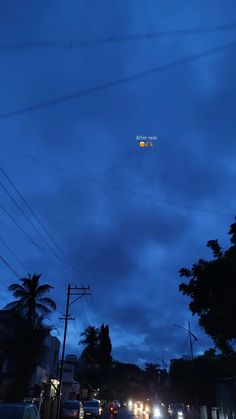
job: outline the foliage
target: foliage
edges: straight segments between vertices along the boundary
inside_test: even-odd
[[[96,328],[93,326],[88,326],[81,334],[84,338],[79,343],[86,346],[82,353],[80,358],[85,364],[89,364],[98,365],[103,368],[105,367],[109,367],[112,359],[111,354],[112,348],[111,341],[109,335],[109,326],[102,324],[100,328]]]
[[[27,396],[32,376],[35,370],[35,368],[41,357],[43,352],[43,346],[45,339],[49,334],[51,329],[43,324],[40,318],[33,326],[32,322],[16,313],[12,311],[5,311],[5,315],[0,318],[0,349],[8,361],[8,367],[10,370],[10,377],[11,377],[5,398],[6,401],[18,401]]]
[[[109,334],[109,326],[102,324],[100,328],[96,328],[93,326],[88,326],[80,335],[84,338],[78,343],[85,345],[85,347],[80,356],[80,371],[81,375],[80,378],[84,384],[89,390],[93,391],[93,389],[104,387],[105,383],[109,382],[110,365],[111,367],[112,358],[111,354],[112,348],[111,342]]]
[[[9,286],[9,290],[13,293],[13,296],[18,299],[10,303],[5,306],[5,310],[14,310],[33,323],[36,321],[36,317],[40,315],[44,316],[49,314],[56,309],[56,305],[54,301],[50,298],[44,296],[44,294],[50,291],[53,287],[47,284],[40,285],[40,281],[41,275],[36,275],[35,273],[32,277],[29,273],[29,276],[21,279],[22,285],[15,283]]]
[[[107,325],[102,324],[99,333],[98,355],[98,361],[100,366],[104,368],[108,368],[110,366],[112,359],[111,355],[112,349],[111,340],[109,334],[109,326]]]
[[[153,382],[157,382],[158,381],[158,377],[160,369],[160,365],[159,364],[151,363],[146,363],[145,366],[145,374],[149,381]]]
[[[54,287],[47,285],[40,285],[40,275],[28,276],[30,277],[21,279],[22,285],[18,284],[12,284],[9,289],[17,300],[10,303],[1,311],[0,322],[0,350],[7,360],[10,371],[10,380],[6,396],[6,400],[13,401],[18,401],[27,395],[33,374],[43,354],[45,338],[49,335],[51,328],[43,323],[44,315],[50,314],[56,307],[54,301],[49,298],[44,297],[44,294]]]
[[[221,380],[236,375],[236,354],[227,355],[216,355],[214,349],[210,349],[203,355],[199,356],[193,360],[183,358],[172,360],[169,373],[171,381],[170,394],[169,392],[170,401],[177,402],[183,402],[187,404],[194,404],[196,401],[196,396],[197,394],[198,403],[203,404],[214,405],[216,402],[216,384]]]
[[[94,327],[95,326],[89,326],[85,329],[86,330],[80,334],[84,338],[78,343],[81,344],[86,345],[80,357],[80,360],[86,364],[94,364],[98,363],[98,353],[97,353],[99,341],[99,329]]]
[[[213,340],[216,346],[225,354],[232,353],[236,337],[236,312],[235,308],[236,304],[235,283],[236,261],[236,223],[233,223],[230,228],[229,233],[232,245],[227,250],[223,251],[217,240],[212,240],[208,241],[207,246],[213,251],[213,259],[209,260],[199,259],[197,263],[193,264],[192,269],[182,268],[179,275],[188,279],[188,283],[181,283],[179,287],[180,292],[190,297],[191,301],[189,307],[193,314],[199,316],[199,324],[204,330]]]

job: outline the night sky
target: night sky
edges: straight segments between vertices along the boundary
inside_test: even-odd
[[[36,221],[1,171],[0,176],[0,202],[12,218],[0,207],[0,254],[10,266],[0,262],[1,307],[12,299],[5,287],[28,273],[42,273],[43,281],[55,286],[51,296],[57,302],[57,311],[52,317],[56,336],[63,337],[63,322],[57,319],[65,313],[66,285],[91,285],[91,296],[82,298],[71,307],[71,315],[76,318],[70,322],[68,337],[68,352],[81,353],[80,334],[88,325],[109,324],[114,358],[143,366],[145,362],[158,362],[189,354],[188,337],[185,331],[174,327],[173,323],[186,327],[190,320],[193,333],[199,338],[193,349],[197,355],[213,344],[202,332],[188,309],[189,300],[179,293],[178,286],[181,281],[178,271],[182,266],[190,266],[201,257],[211,257],[206,242],[217,237],[225,248],[229,244],[227,232],[236,212],[235,166],[236,28],[233,24],[236,10],[235,1],[131,0],[108,1],[102,0],[13,1],[1,0],[0,12],[0,164],[66,256],[67,260],[37,223],[37,228],[47,240],[48,246],[16,206],[3,187],[12,195],[36,226]],[[136,136],[157,136],[151,148],[140,148]],[[20,230],[13,220],[31,237],[34,243]]]

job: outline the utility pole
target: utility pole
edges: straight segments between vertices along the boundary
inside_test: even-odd
[[[59,379],[58,395],[57,406],[57,410],[56,419],[59,419],[60,413],[61,394],[62,390],[62,381],[64,364],[65,354],[66,340],[67,334],[68,320],[73,320],[73,319],[69,313],[69,307],[78,300],[84,296],[90,295],[90,287],[84,287],[82,284],[82,287],[71,287],[69,283],[67,290],[66,312],[66,314],[62,316],[64,317],[58,318],[65,321],[64,328],[63,344],[62,349],[62,354],[60,370]],[[71,296],[78,296],[73,301],[69,301]]]

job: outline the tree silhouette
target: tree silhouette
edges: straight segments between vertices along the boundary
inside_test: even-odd
[[[109,334],[109,326],[107,325],[102,324],[99,333],[98,355],[98,357],[100,366],[106,369],[106,368],[110,366],[112,359],[111,355],[112,349],[111,340]]]
[[[43,354],[44,344],[45,339],[49,335],[51,328],[42,324],[42,321],[39,317],[34,324],[29,320],[24,318],[15,312],[13,311],[3,311],[0,320],[0,350],[8,361],[9,367],[11,372],[10,379],[4,399],[13,402],[19,401],[28,396],[28,392],[32,377],[36,367],[40,360]]]
[[[15,311],[33,323],[35,322],[37,317],[41,315],[45,316],[52,313],[52,311],[56,309],[56,305],[54,301],[50,298],[43,296],[53,288],[52,286],[48,284],[40,285],[40,281],[41,275],[34,274],[33,276],[29,275],[28,277],[21,279],[22,285],[15,283],[9,286],[8,288],[13,294],[13,296],[18,299],[8,304],[4,307],[7,310],[11,310]]]
[[[50,314],[56,307],[55,302],[51,299],[43,296],[54,287],[47,284],[40,286],[40,281],[41,275],[29,275],[28,278],[21,278],[22,285],[15,283],[9,286],[9,289],[17,300],[6,305],[1,313],[0,322],[0,349],[8,361],[11,371],[11,377],[6,396],[6,400],[17,401],[28,395],[27,394],[32,376],[39,361],[43,353],[45,339],[49,334],[52,328],[43,324],[44,316]]]
[[[94,327],[95,326],[88,326],[85,330],[85,331],[81,333],[81,336],[84,337],[79,343],[80,344],[86,345],[80,357],[80,359],[84,362],[88,364],[94,364],[98,363],[98,354],[99,334],[99,329]]]
[[[229,234],[232,245],[227,250],[223,251],[217,240],[209,240],[207,245],[212,251],[213,255],[213,259],[209,260],[199,259],[197,263],[193,264],[192,269],[184,268],[180,269],[180,276],[187,278],[188,282],[180,284],[179,289],[183,294],[189,296],[191,300],[189,308],[193,314],[199,316],[199,324],[204,330],[213,340],[215,344],[222,352],[226,354],[233,351],[236,338],[236,301],[235,284],[236,278],[235,274],[236,270],[236,221],[230,227]]]
[[[157,379],[158,373],[160,369],[160,365],[159,364],[151,363],[146,363],[145,366],[145,374],[147,378],[151,381],[155,382]]]

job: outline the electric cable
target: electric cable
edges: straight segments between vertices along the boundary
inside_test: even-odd
[[[235,214],[220,210],[197,207],[192,205],[166,199],[159,198],[152,195],[145,194],[125,187],[116,185],[87,176],[81,175],[80,173],[76,172],[57,166],[53,164],[37,158],[27,153],[23,153],[16,150],[9,146],[1,145],[4,147],[18,154],[22,155],[26,158],[36,161],[40,164],[45,165],[55,170],[60,171],[65,173],[69,173],[85,181],[96,184],[118,191],[127,193],[127,194],[139,197],[156,202],[160,204],[182,208],[193,211],[219,215],[224,216],[235,217]]]
[[[93,94],[111,89],[111,88],[127,84],[133,81],[142,79],[162,71],[166,70],[196,61],[204,58],[236,47],[236,41],[206,50],[175,61],[165,64],[131,75],[90,88],[78,91],[74,93],[68,94],[51,99],[31,105],[23,107],[10,111],[5,112],[0,114],[0,119],[6,119],[38,110],[53,106]]]
[[[20,49],[52,48],[69,49],[78,49],[82,48],[98,46],[107,44],[111,43],[119,43],[138,40],[145,39],[153,39],[173,36],[194,35],[198,35],[206,33],[212,33],[219,32],[236,29],[236,23],[230,23],[232,24],[219,25],[211,27],[198,27],[194,28],[178,29],[159,31],[153,32],[137,33],[125,35],[120,35],[107,37],[96,40],[87,40],[79,42],[73,41],[48,41],[28,42],[24,42],[8,44],[0,44],[0,50],[5,51],[15,50]]]
[[[31,237],[11,215],[4,207],[1,203],[0,206],[0,207],[2,210],[14,223],[21,231],[34,245],[44,256],[47,256],[44,251]]]
[[[27,215],[25,212],[17,202],[14,197],[10,194],[6,187],[0,182],[0,185],[5,192],[8,196],[10,198],[21,213],[38,234],[43,241],[54,254],[58,259],[60,262],[61,260],[61,259],[47,241],[35,225]]]
[[[27,207],[31,214],[39,224],[48,237],[60,252],[64,258],[68,265],[69,265],[78,273],[80,273],[74,264],[71,263],[68,259],[65,253],[52,236],[48,231],[48,230],[32,208],[18,189],[15,184],[10,178],[2,166],[0,166],[0,170],[2,173],[4,175],[15,191],[24,203],[26,207]]]
[[[10,263],[8,263],[4,257],[0,255],[0,258],[1,260],[8,268],[18,279],[21,279],[21,277],[16,270],[12,267]]]
[[[7,244],[0,236],[0,240],[2,243],[8,250],[12,255],[18,262],[23,268],[26,273],[30,272],[29,271],[22,261],[20,260]]]

